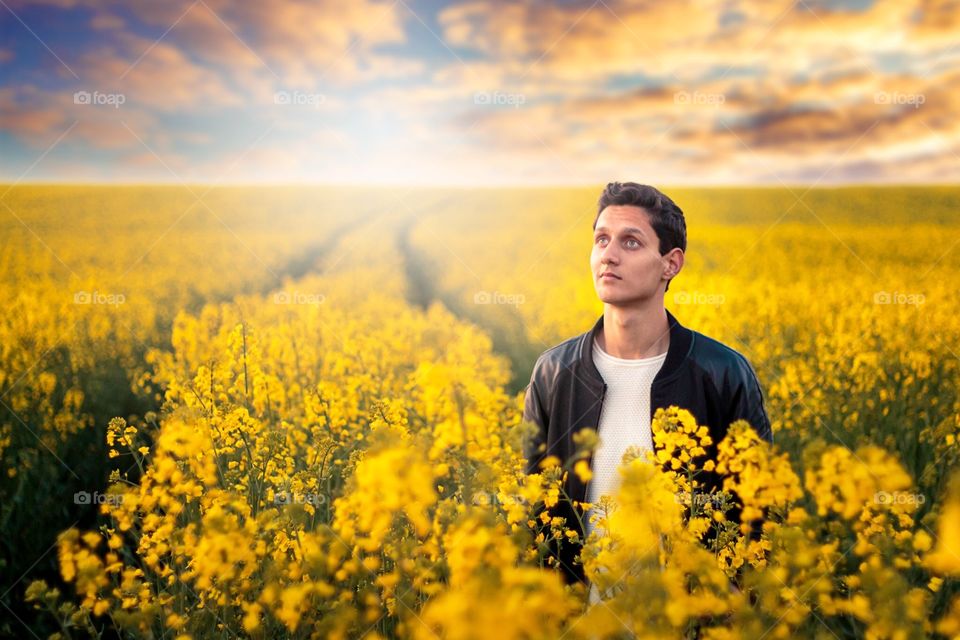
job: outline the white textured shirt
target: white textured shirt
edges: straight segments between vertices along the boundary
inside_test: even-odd
[[[623,456],[629,447],[635,446],[645,450],[653,450],[650,403],[652,382],[666,359],[667,353],[648,358],[636,359],[625,359],[612,356],[604,351],[595,339],[593,345],[593,360],[607,387],[602,405],[598,433],[600,441],[594,453],[591,468],[592,474],[586,497],[587,502],[596,504],[603,495],[613,495],[620,485],[619,467],[622,463]],[[588,520],[594,510],[587,512],[587,535],[594,527]]]

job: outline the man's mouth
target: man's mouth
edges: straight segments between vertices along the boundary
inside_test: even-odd
[[[605,272],[600,275],[601,280],[602,279],[621,279],[620,277],[610,272]]]

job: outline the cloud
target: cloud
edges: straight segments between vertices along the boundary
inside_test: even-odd
[[[126,26],[126,21],[118,16],[106,13],[97,13],[89,22],[92,29],[104,31],[116,31],[122,29]]]
[[[790,2],[604,2],[589,7],[531,2],[492,3],[482,0],[452,6],[439,14],[446,40],[483,54],[482,61],[449,64],[447,70],[463,89],[486,85],[525,96],[523,109],[468,108],[451,119],[450,132],[470,131],[476,143],[496,154],[507,154],[519,164],[539,162],[554,167],[562,157],[592,176],[612,158],[622,167],[636,166],[670,179],[682,179],[695,170],[704,180],[724,175],[734,180],[775,180],[779,174],[810,178],[825,174],[862,178],[863,172],[880,164],[918,161],[941,177],[958,147],[958,131],[947,115],[958,103],[957,60],[944,37],[958,19],[947,3],[877,0],[863,10]],[[619,80],[633,76],[640,88],[615,89]],[[637,158],[655,154],[656,164]]]
[[[20,96],[38,97],[42,92],[31,86],[25,86],[18,90],[11,87],[0,88],[0,129],[6,130],[28,142],[40,139],[45,140],[56,130],[65,130],[68,124],[63,110],[41,100],[26,100]],[[29,106],[31,102],[36,106]]]
[[[294,0],[267,3],[253,0],[98,0],[39,0],[32,5],[44,4],[62,9],[84,8],[97,11],[91,25],[100,30],[115,30],[127,23],[118,13],[128,14],[144,26],[136,30],[146,45],[133,55],[146,54],[152,43],[161,40],[173,44],[201,64],[238,70],[269,72],[275,80],[288,86],[311,87],[325,81],[351,82],[361,72],[373,49],[381,45],[403,43],[405,39],[404,21],[409,18],[401,3],[372,0],[358,0],[347,3],[329,1],[313,2]],[[25,0],[17,0],[12,6],[23,9],[26,5]]]
[[[138,36],[124,35],[120,39],[117,47],[105,46],[84,54],[74,67],[82,79],[80,85],[88,90],[115,91],[124,94],[128,101],[157,111],[189,110],[202,111],[245,104],[246,98],[228,82],[229,75],[195,61],[181,48],[166,42],[153,43]],[[129,52],[145,50],[150,47],[149,53],[138,60]],[[271,93],[265,85],[262,96],[265,101]]]
[[[217,166],[227,162],[235,179],[346,179],[472,183],[523,182],[593,182],[639,174],[658,182],[775,182],[779,180],[956,179],[960,129],[952,115],[960,106],[960,49],[955,46],[960,14],[949,0],[879,0],[851,2],[776,0],[613,0],[555,3],[526,0],[452,2],[432,16],[416,16],[406,3],[374,0],[343,3],[290,0],[271,3],[219,0],[40,0],[32,5],[84,16],[89,29],[67,62],[80,78],[50,79],[51,64],[32,69],[9,49],[0,49],[0,63],[15,66],[18,80],[0,88],[0,127],[31,147],[44,147],[77,119],[70,142],[137,157],[146,151],[128,128],[192,179],[218,175]],[[123,109],[91,109],[72,104],[75,90],[123,93]],[[275,105],[277,91],[324,98],[318,105]],[[440,43],[418,23],[439,25]],[[149,158],[140,158],[135,165],[146,172]],[[15,10],[25,9],[24,0],[11,0]]]

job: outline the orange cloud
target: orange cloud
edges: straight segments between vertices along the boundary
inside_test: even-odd
[[[953,116],[960,105],[960,50],[954,46],[960,14],[950,0],[875,0],[865,9],[843,9],[825,2],[785,0],[601,0],[591,3],[465,0],[438,11],[439,43],[403,2],[360,0],[355,3],[229,0],[38,0],[61,9],[80,6],[93,12],[94,46],[69,62],[84,89],[122,92],[128,101],[120,111],[82,109],[63,94],[26,85],[0,90],[0,127],[38,147],[81,119],[71,136],[94,147],[144,153],[121,120],[159,153],[182,160],[181,170],[197,179],[216,173],[217,163],[236,161],[236,153],[218,150],[222,137],[197,128],[167,129],[160,123],[182,117],[241,114],[253,131],[237,128],[236,139],[250,139],[252,146],[230,172],[237,179],[377,179],[469,183],[514,182],[586,182],[641,175],[658,182],[696,182],[806,180],[955,178],[960,129]],[[273,104],[277,90],[323,96],[319,108],[298,108]],[[180,144],[208,146],[202,161],[193,161]],[[423,38],[405,54],[392,54],[413,38]],[[269,127],[270,134],[254,144],[255,137]]]

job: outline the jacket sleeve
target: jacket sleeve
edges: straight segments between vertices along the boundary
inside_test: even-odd
[[[772,444],[773,440],[772,428],[764,406],[764,401],[760,385],[753,367],[745,358],[740,357],[740,370],[738,386],[735,391],[732,414],[729,424],[739,419],[745,419],[754,429],[760,438]],[[750,520],[747,536],[752,540],[756,541],[761,539],[764,523],[768,518],[768,513],[765,507],[761,516]]]
[[[540,369],[540,359],[538,359],[532,372],[530,381],[526,389],[523,416],[523,420],[534,424],[537,428],[533,435],[524,442],[523,454],[527,461],[525,468],[526,475],[540,471],[539,464],[545,456],[549,418],[544,407],[544,399],[542,395],[543,390],[538,387],[537,380]]]
[[[727,425],[739,419],[744,419],[753,427],[761,438],[772,444],[774,440],[770,421],[765,408],[763,396],[759,382],[754,369],[745,358],[741,358],[738,370],[737,380],[732,400],[731,413]]]

